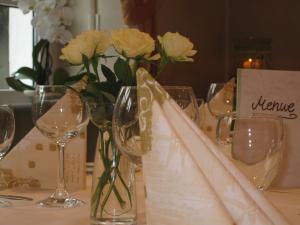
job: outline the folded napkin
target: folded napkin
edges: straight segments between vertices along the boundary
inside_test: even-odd
[[[4,174],[5,180],[0,185],[2,188],[6,186],[9,187],[32,188],[51,189],[55,188],[57,184],[58,158],[58,150],[55,144],[39,132],[37,128],[34,127],[15,145],[11,151],[0,163],[0,174]],[[73,190],[83,189],[85,186],[85,173],[86,151],[86,132],[82,132],[79,136],[72,139],[65,149],[65,179],[68,189]],[[37,121],[43,123],[47,120],[53,120],[57,115],[55,112],[58,104],[68,104],[71,111],[72,110],[78,110],[70,104],[75,100],[71,95],[65,95],[62,99]],[[18,129],[18,124],[16,124],[16,129]],[[27,120],[32,118],[23,118]],[[65,119],[68,121],[69,117]]]
[[[147,224],[186,224],[226,224],[251,225],[256,224],[263,225],[272,224],[281,225],[290,224],[271,204],[230,161],[204,133],[189,118],[154,79],[143,69],[139,69],[137,73],[138,85],[138,99],[142,150],[144,154],[142,158],[144,177],[147,195],[146,204]]]
[[[206,103],[201,106],[200,105],[199,112],[200,122],[199,126],[200,128],[211,140],[216,141],[216,135],[217,119],[209,112],[207,103]]]

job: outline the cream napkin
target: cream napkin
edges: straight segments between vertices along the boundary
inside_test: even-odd
[[[137,73],[138,85],[139,111],[140,125],[143,155],[143,167],[145,183],[147,194],[146,205],[147,225],[158,224],[209,224],[268,225],[274,224],[282,225],[289,224],[286,220],[229,160],[222,153],[216,146],[183,112],[156,81],[143,69],[139,69]]]

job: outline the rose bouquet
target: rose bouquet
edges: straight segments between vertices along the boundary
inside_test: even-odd
[[[112,140],[112,109],[119,91],[122,86],[132,86],[136,85],[136,69],[141,66],[157,71],[156,77],[159,75],[167,64],[179,61],[193,61],[192,56],[196,53],[189,39],[177,33],[167,33],[162,36],[158,36],[158,43],[148,34],[135,29],[125,28],[111,31],[110,34],[103,32],[94,30],[83,32],[73,39],[62,50],[62,54],[61,59],[67,60],[70,64],[74,65],[81,66],[80,72],[69,79],[69,84],[80,80],[85,83],[85,88],[77,92],[89,105],[91,121],[99,128],[101,141],[100,142],[99,154],[103,165],[103,171],[99,179],[98,185],[93,193],[91,205],[92,217],[102,216],[105,211],[105,206],[112,194],[118,201],[121,208],[125,208],[132,203],[130,190],[120,172],[119,168],[122,155],[116,148]],[[115,60],[112,70],[107,64],[108,60]],[[121,187],[115,186],[118,179]],[[115,52],[108,54],[110,48]],[[126,191],[121,192],[121,188]],[[98,209],[100,206],[100,214]]]

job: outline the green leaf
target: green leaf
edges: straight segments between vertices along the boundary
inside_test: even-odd
[[[101,96],[101,90],[98,88],[97,87],[96,83],[91,82],[89,83],[88,83],[86,87],[86,91],[89,92],[89,93],[95,95],[93,96],[98,96],[100,94]]]
[[[6,80],[7,84],[12,88],[17,91],[32,90],[34,90],[34,87],[30,86],[27,85],[22,82],[14,77],[7,77]]]
[[[113,110],[113,105],[109,104],[105,104],[105,103],[100,101],[100,102],[93,103],[89,104],[89,108],[90,118],[91,120],[96,126],[101,127],[101,125],[105,125],[106,124],[110,121],[112,120]],[[107,163],[106,166],[109,166]]]
[[[101,66],[101,70],[103,74],[107,81],[112,83],[116,83],[116,76],[111,69],[106,66],[102,64]]]
[[[26,67],[22,67],[18,69],[15,73],[16,74],[20,74],[36,82],[38,77],[38,73],[34,70],[32,68]]]
[[[66,79],[65,84],[66,85],[71,85],[77,82],[82,79],[85,75],[86,74],[84,71],[83,73],[79,73],[78,75],[71,76]]]
[[[118,95],[119,91],[120,88],[118,88],[117,83],[113,84],[109,82],[105,81],[104,82],[96,83],[94,84],[98,87],[97,88],[105,92],[107,92],[111,94],[116,97]]]
[[[80,92],[80,96],[83,101],[90,103],[98,102],[102,100],[96,96],[91,93],[90,93],[85,90],[83,90]]]
[[[90,64],[89,59],[86,55],[82,54],[82,61],[84,65],[84,66],[89,73],[89,66]]]
[[[91,63],[95,74],[98,75],[98,57],[94,57],[91,59]]]
[[[115,96],[110,93],[103,91],[102,92],[102,93],[110,102],[114,103],[116,100],[116,98],[114,97]]]
[[[62,68],[59,68],[55,70],[53,74],[53,84],[56,85],[61,85],[65,84],[67,80],[69,75],[67,71]]]
[[[123,81],[126,85],[130,85],[131,84],[133,79],[130,68],[128,62],[124,60],[119,57],[115,63],[114,66],[114,71],[118,79]]]
[[[33,64],[34,67],[39,75],[42,74],[43,69],[41,63],[39,61],[39,54],[43,48],[47,46],[48,44],[49,46],[49,41],[44,39],[42,39],[34,46],[32,54]]]
[[[163,49],[161,49],[161,53],[160,51],[161,57],[160,62],[158,66],[158,71],[156,76],[154,77],[157,78],[164,69],[169,62],[170,64],[170,59]]]
[[[93,96],[97,99],[102,98],[104,97],[107,101],[111,102],[115,102],[116,98],[115,97],[112,93],[109,92],[111,91],[106,89],[105,92],[103,87],[104,87],[102,82],[100,83],[88,83],[88,85],[86,87],[86,92]]]

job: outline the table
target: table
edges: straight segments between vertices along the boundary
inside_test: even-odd
[[[90,223],[89,219],[90,199],[91,182],[92,180],[90,174],[87,178],[87,184],[85,190],[73,192],[71,195],[82,200],[86,203],[84,206],[76,208],[68,209],[45,208],[36,206],[35,203],[37,201],[47,197],[51,192],[50,190],[46,191],[40,191],[36,192],[28,191],[6,190],[0,191],[0,194],[4,194],[21,195],[30,197],[35,200],[32,202],[25,202],[13,201],[15,207],[5,208],[0,208],[0,225],[20,225],[18,224],[27,225],[89,225]],[[143,184],[142,180],[141,173],[137,173],[136,178],[136,182],[138,193],[137,192],[138,206],[138,225],[145,225],[145,211],[143,193]]]
[[[34,224],[43,225],[86,225],[90,224],[89,219],[89,205],[90,197],[91,177],[88,176],[86,189],[81,191],[77,191],[71,194],[80,199],[85,201],[87,203],[82,207],[71,209],[51,209],[38,207],[32,202],[25,204],[17,205],[11,208],[0,208],[0,225],[16,225],[20,224],[25,225],[30,225]],[[284,214],[291,223],[291,225],[300,225],[300,188],[298,189],[276,190],[266,191],[265,194],[268,199]],[[140,174],[137,174],[137,186],[138,194],[137,192],[138,206],[138,225],[145,225],[145,210],[143,196],[143,182]],[[0,194],[19,194],[31,197],[36,201],[48,196],[50,192],[49,191],[29,192],[24,192],[22,193],[11,190],[0,191]]]

